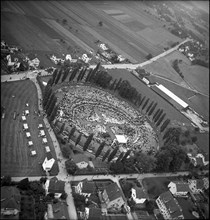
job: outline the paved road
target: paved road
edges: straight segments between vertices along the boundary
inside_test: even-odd
[[[169,49],[170,50],[165,51],[162,53],[152,58],[151,59],[139,64],[113,64],[107,65],[108,64],[101,65],[106,69],[131,69],[135,70],[136,68],[145,66],[146,65],[150,64],[160,58],[165,56],[174,51],[178,49],[179,46],[189,41],[190,41],[192,40],[188,38],[186,39],[182,42],[174,47]],[[90,68],[95,68],[96,65],[90,65]]]

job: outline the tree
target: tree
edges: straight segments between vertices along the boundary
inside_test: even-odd
[[[145,102],[143,106],[142,105],[142,110],[144,110],[144,109],[148,103],[150,99],[148,98]]]
[[[89,79],[92,73],[93,69],[91,67],[90,69],[85,80],[85,82],[89,82]]]
[[[121,161],[124,155],[124,151],[123,153],[122,151],[118,158],[116,162]]]
[[[194,135],[191,139],[194,144],[197,140],[197,137],[195,136]]]
[[[57,101],[57,97],[54,96],[52,101],[51,104],[50,104],[48,109],[47,110],[47,115],[50,116],[55,106]]]
[[[95,154],[95,158],[97,158],[101,153],[104,147],[106,142],[104,141],[103,141],[98,148]]]
[[[104,155],[102,159],[103,162],[106,158],[107,158],[110,153],[111,149],[108,149]]]
[[[164,113],[158,121],[157,120],[156,126],[159,126],[160,124],[163,120],[166,115],[166,113]]]
[[[165,150],[161,150],[163,151],[159,151],[156,156],[156,168],[155,170],[159,172],[159,171],[162,172],[167,172],[169,171],[169,167],[172,160],[173,159],[169,151]]]
[[[149,60],[153,57],[151,53],[149,53],[146,57],[147,60]]]
[[[68,173],[74,175],[78,168],[77,167],[76,163],[72,160],[68,159],[70,160],[65,161],[65,166]]]
[[[75,145],[76,147],[77,143],[78,145],[80,141],[82,136],[82,133],[80,133],[76,140]]]
[[[154,111],[157,105],[157,104],[156,102],[150,110],[148,114],[150,116]]]
[[[70,148],[66,146],[62,146],[61,149],[62,153],[65,158],[69,158],[69,157],[71,153],[71,152]]]
[[[103,26],[103,22],[101,21],[99,21],[99,25],[100,27]]]
[[[160,111],[160,109],[158,109],[153,116],[153,121],[157,115]]]
[[[19,182],[17,186],[18,188],[24,190],[28,190],[29,188],[30,187],[28,178],[25,178],[20,181]]]
[[[157,206],[155,201],[153,200],[146,200],[145,204],[146,208],[146,210],[147,210],[149,214],[154,214],[153,211],[156,207]]]
[[[63,83],[67,77],[69,73],[69,68],[66,68],[64,71],[63,76],[61,80]]]
[[[122,78],[120,78],[116,85],[115,89],[113,90],[115,91],[119,89],[122,81]]]
[[[81,78],[80,76],[80,80],[81,82],[87,70],[86,66],[84,70],[82,73]]]
[[[59,132],[58,133],[58,134],[62,134],[64,130],[65,126],[65,124],[64,121],[61,127]]]
[[[160,117],[163,112],[163,110],[161,109],[154,119],[155,124]]]
[[[154,102],[153,100],[148,107],[146,111],[147,114],[148,112],[151,108]]]
[[[85,68],[83,67],[80,71],[80,72],[77,78],[77,82],[79,82],[81,79],[81,77]]]
[[[50,77],[49,81],[48,81],[46,86],[47,86],[51,87],[53,83],[52,77],[51,79]]]
[[[134,157],[137,164],[136,163],[136,167],[139,168],[137,169],[144,173],[152,172],[156,166],[156,162],[154,158],[144,153],[137,153]]]
[[[119,146],[115,147],[115,148],[110,154],[108,158],[108,162],[110,162],[115,156],[119,148]]]
[[[58,105],[55,105],[53,109],[51,115],[50,113],[49,121],[52,122],[55,118],[56,114],[58,110]]]
[[[88,137],[83,147],[83,151],[86,151],[93,138],[93,133],[91,133]]]
[[[52,86],[55,82],[55,80],[57,76],[58,70],[57,68],[56,68],[53,73],[52,78]]]
[[[139,104],[139,108],[141,106],[144,101],[146,97],[145,95],[141,100]]]
[[[131,151],[131,149],[129,149],[125,154],[122,159],[121,161],[122,161],[126,160],[129,155],[130,155]]]
[[[122,173],[123,173],[124,169],[123,163],[120,161],[115,161],[117,162],[112,162],[110,166],[110,170],[117,174]]]
[[[116,86],[117,81],[116,78],[110,86],[110,90],[115,90],[115,86]]]
[[[51,104],[52,101],[55,96],[54,93],[51,93],[51,94],[48,99],[46,105],[45,104],[44,108],[46,111],[48,109],[50,104]]]
[[[168,120],[167,118],[161,126],[160,131],[161,132],[163,132],[166,128],[170,122],[169,118]]]
[[[128,158],[127,158],[123,160],[120,160],[123,162],[124,166],[124,172],[127,173],[131,173],[136,172],[136,170],[134,166],[135,162],[135,161],[134,157],[130,157]]]
[[[98,70],[100,66],[100,62],[99,62],[93,71],[93,73],[96,73]]]
[[[40,183],[43,184],[45,184],[47,179],[46,177],[41,177],[40,179]]]
[[[63,200],[66,200],[67,196],[68,196],[67,193],[63,192],[60,198]]]
[[[62,70],[60,69],[55,80],[55,84],[57,84],[61,76],[62,72]]]
[[[43,99],[43,105],[45,109],[45,105],[46,107],[48,100],[49,102],[49,99],[52,94],[52,88],[51,87],[48,89],[46,88]]]
[[[68,141],[69,141],[76,130],[76,127],[74,125],[69,134]]]
[[[10,186],[12,181],[11,176],[7,175],[5,177],[4,175],[2,179],[1,180],[1,186]]]

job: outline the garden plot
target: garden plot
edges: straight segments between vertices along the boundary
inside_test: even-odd
[[[123,23],[125,23],[133,21],[133,18],[130,16],[126,14],[121,14],[123,15],[112,15],[113,18],[118,20],[119,21]]]
[[[63,98],[59,103],[59,110],[63,112],[62,117],[58,110],[57,119],[67,123],[76,125],[77,129],[81,132],[86,135],[93,133],[96,140],[100,142],[105,141],[109,146],[113,141],[115,139],[115,135],[124,135],[127,140],[127,147],[145,152],[152,150],[156,151],[158,147],[158,139],[156,134],[150,125],[142,115],[138,111],[134,109],[125,101],[121,101],[112,95],[102,90],[87,86],[74,86],[70,87],[63,87],[69,91],[64,93]]]
[[[131,30],[135,32],[137,32],[142,30],[147,27],[142,23],[140,21],[132,20],[134,21],[130,21],[123,24],[125,25]]]

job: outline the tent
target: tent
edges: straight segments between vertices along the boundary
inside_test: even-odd
[[[25,110],[25,115],[29,115],[29,110]]]
[[[29,128],[28,125],[29,124],[23,124],[24,131],[25,130],[27,130]]]
[[[31,150],[31,156],[35,156],[36,155],[36,151],[35,150]]]
[[[44,125],[40,124],[39,123],[38,128],[43,128],[43,126]]]
[[[31,141],[29,141],[28,144],[29,147],[33,145],[33,142]]]
[[[127,140],[125,136],[123,135],[115,135],[116,138],[118,142],[118,143],[122,144],[120,143],[124,144],[122,143],[127,143]]]
[[[47,138],[43,138],[42,143],[45,144],[47,143]]]
[[[26,132],[26,134],[27,138],[31,137],[30,132]]]
[[[45,153],[50,152],[50,150],[49,146],[45,146],[45,150],[47,152]]]
[[[43,169],[43,170],[48,171],[50,171],[52,168],[55,161],[55,160],[56,159],[52,158],[48,160],[47,157],[46,157],[42,165]]]
[[[41,137],[45,136],[45,134],[44,130],[40,130],[40,133]]]
[[[26,121],[26,117],[24,116],[22,116],[22,120],[25,121]]]

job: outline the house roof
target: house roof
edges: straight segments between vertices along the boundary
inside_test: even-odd
[[[147,198],[147,196],[143,189],[143,188],[135,186],[136,187],[132,187],[136,190],[136,198],[140,198],[139,199],[143,198]]]
[[[82,189],[82,193],[93,193],[95,191],[96,187],[94,182],[86,181],[84,181],[83,184]]]
[[[11,208],[15,209],[20,210],[20,205],[21,197],[20,192],[16,187],[8,186],[4,186],[2,187],[1,188],[1,208]]]
[[[50,194],[50,192],[55,193],[62,193],[64,192],[65,182],[57,179],[57,177],[54,177],[50,179],[48,191]]]
[[[56,203],[48,204],[48,212],[52,212],[50,213],[52,217],[53,214],[54,219],[69,219],[69,217],[67,207],[65,203],[58,201],[60,202]]]
[[[122,195],[119,188],[116,183],[113,183],[108,185],[106,186],[105,186],[104,190],[106,190],[109,200],[112,201],[120,197],[122,197]]]
[[[189,192],[190,191],[189,184],[187,183],[180,182],[176,181],[172,182],[176,184],[176,185],[177,192]]]
[[[90,208],[89,211],[89,215],[88,220],[100,220],[102,216],[101,209],[99,208]]]
[[[181,215],[183,215],[182,212],[182,210],[177,201],[172,195],[170,192],[171,191],[169,191],[162,193],[160,196],[160,198],[164,203],[166,207],[170,213],[170,215],[173,217],[171,218],[176,218]]]

